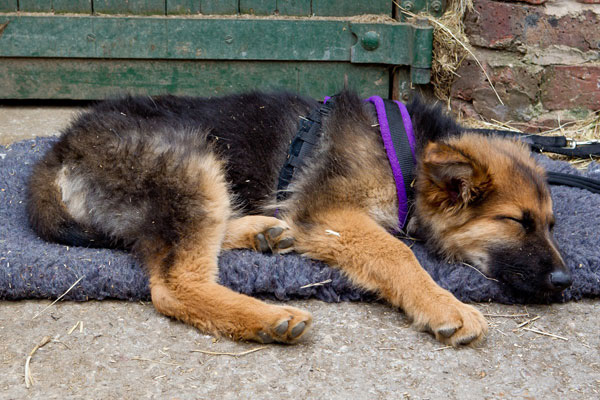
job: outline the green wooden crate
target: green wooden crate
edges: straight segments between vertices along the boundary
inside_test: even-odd
[[[283,88],[319,98],[339,91],[345,79],[363,95],[401,96],[412,84],[428,84],[431,64],[432,28],[424,23],[412,24],[392,20],[394,2],[387,0],[354,1],[346,0],[83,0],[0,0],[0,99],[97,99],[124,92],[156,94],[161,93],[214,95],[255,88]],[[361,15],[378,14],[376,18]]]

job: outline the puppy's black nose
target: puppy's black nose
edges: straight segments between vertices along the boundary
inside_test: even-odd
[[[566,272],[562,271],[555,271],[550,274],[550,281],[554,288],[558,290],[562,290],[572,285],[572,278],[570,274]]]

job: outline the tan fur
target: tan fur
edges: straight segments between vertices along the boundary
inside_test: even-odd
[[[426,149],[420,166],[424,175],[418,183],[420,196],[417,200],[416,205],[419,214],[433,230],[433,236],[440,238],[441,251],[450,259],[472,260],[481,269],[485,271],[486,265],[485,260],[480,256],[482,247],[491,243],[507,243],[516,242],[523,233],[519,226],[508,222],[495,219],[497,215],[520,216],[523,210],[531,210],[535,220],[544,225],[553,217],[551,196],[543,192],[541,198],[536,192],[535,185],[515,169],[515,165],[520,163],[543,177],[546,173],[532,159],[527,148],[520,142],[484,137],[480,135],[464,135],[449,140],[444,144],[430,143]],[[473,175],[466,179],[463,193],[464,201],[457,206],[447,205],[450,201],[446,192],[435,184],[435,178],[428,178],[433,174],[432,167],[446,168],[455,163],[473,168]],[[476,213],[471,210],[457,208],[467,203],[470,196],[484,194],[485,200]]]
[[[55,183],[59,188],[62,196],[62,201],[66,207],[70,215],[78,222],[87,222],[88,218],[85,205],[86,197],[87,182],[83,181],[82,178],[78,177],[74,174],[69,172],[67,166],[63,166],[58,172],[56,176]]]

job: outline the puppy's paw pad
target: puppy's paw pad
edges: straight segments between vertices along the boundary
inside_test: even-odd
[[[275,333],[280,336],[284,335],[287,332],[289,324],[289,321],[282,321],[275,329]]]
[[[264,252],[268,252],[270,251],[270,247],[268,242],[264,234],[263,233],[259,233],[255,236],[254,241],[254,245],[257,251]]]
[[[283,233],[284,229],[284,228],[280,226],[276,226],[266,230],[266,237],[270,240],[276,240]]]
[[[262,331],[260,331],[257,333],[258,339],[258,341],[264,344],[269,344],[274,342],[274,338],[267,333]]]
[[[461,339],[456,340],[456,345],[467,345],[477,341],[478,339],[479,341],[479,336],[475,334],[471,334],[471,335],[465,337],[459,338]]]
[[[294,239],[290,237],[286,237],[286,238],[279,240],[275,246],[277,250],[281,251],[285,250],[286,251],[291,251],[291,249],[294,244]]]
[[[452,327],[450,328],[444,328],[438,329],[436,333],[440,335],[445,338],[448,338],[452,336],[457,330],[457,328]]]

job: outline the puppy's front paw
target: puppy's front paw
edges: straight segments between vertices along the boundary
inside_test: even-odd
[[[460,302],[449,293],[444,293],[441,295],[436,296],[436,301],[429,304],[422,310],[414,315],[414,323],[417,328],[433,333],[437,339],[443,343],[457,347],[462,345],[475,344],[484,338],[488,330],[488,325],[486,320],[482,314],[474,307]]]
[[[291,230],[287,223],[274,217],[266,216],[245,216],[240,218],[234,219],[229,222],[226,235],[222,247],[224,249],[232,249],[245,248],[252,249],[256,251],[283,254],[294,250],[294,239],[292,235]]]
[[[290,234],[289,226],[288,228],[284,221],[275,220],[279,221],[271,227],[267,228],[262,231],[257,233],[254,238],[254,245],[256,250],[262,252],[285,253],[293,250],[294,239]]]

